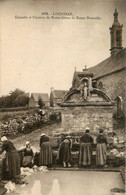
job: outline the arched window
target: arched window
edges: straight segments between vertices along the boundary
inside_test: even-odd
[[[120,46],[120,31],[116,31],[116,46]]]
[[[103,89],[103,83],[101,82],[99,82],[98,87],[99,89]]]
[[[113,32],[111,32],[111,49],[113,47],[114,43]]]
[[[122,98],[119,96],[118,95],[115,99],[117,107],[116,108],[116,115],[119,119],[122,115]]]
[[[93,88],[97,88],[97,81],[92,81],[92,86]]]

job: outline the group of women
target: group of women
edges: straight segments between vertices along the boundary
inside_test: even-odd
[[[92,156],[92,143],[94,142],[93,138],[90,134],[90,130],[87,128],[86,127],[85,133],[80,139],[79,161],[79,165],[82,166],[90,166],[92,162],[91,160]],[[45,134],[42,134],[40,140],[40,150],[39,161],[39,165],[51,165],[53,162],[52,154],[52,150],[51,145],[49,141],[49,137]],[[63,164],[63,167],[71,167],[71,153],[72,143],[69,136],[68,136],[64,138],[63,138],[58,150],[57,159],[58,160]],[[107,140],[105,136],[103,135],[103,131],[101,128],[99,131],[99,134],[96,139],[96,165],[100,167],[104,166],[106,163],[106,156],[107,144]]]
[[[9,179],[15,178],[18,175],[20,175],[20,157],[18,152],[13,144],[10,140],[8,140],[6,136],[2,136],[4,137],[1,137],[2,144],[3,142],[2,147],[0,151],[0,155],[5,149],[6,153],[5,166],[5,170]],[[85,134],[81,137],[80,142],[79,161],[79,165],[86,166],[90,166],[91,164],[92,148],[93,139],[90,134],[90,130],[88,128],[85,130]],[[40,147],[39,162],[39,166],[44,165],[48,166],[53,164],[53,154],[52,149],[49,138],[46,134],[42,133],[40,139]],[[71,153],[72,143],[69,136],[63,138],[58,150],[57,159],[58,160],[63,164],[63,167],[71,167]],[[97,146],[96,147],[96,164],[99,166],[104,166],[106,163],[106,149],[107,141],[103,134],[103,130],[100,130],[99,133],[98,137],[96,139]],[[26,141],[26,146],[23,152],[23,166],[25,167],[27,166],[32,167],[34,159],[34,154],[29,141]]]
[[[89,166],[91,165],[92,149],[92,144],[94,141],[90,134],[90,130],[88,129],[86,129],[85,133],[81,138],[79,157],[79,165],[85,166]],[[101,128],[99,131],[99,134],[96,139],[96,165],[100,167],[104,166],[106,163],[106,156],[107,144],[107,140],[106,138],[103,134],[103,130]]]

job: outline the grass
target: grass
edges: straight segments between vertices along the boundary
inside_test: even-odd
[[[5,121],[9,119],[15,119],[16,118],[25,116],[29,114],[34,114],[36,111],[36,109],[31,109],[27,110],[23,110],[15,111],[10,111],[0,112],[0,121],[6,120]]]

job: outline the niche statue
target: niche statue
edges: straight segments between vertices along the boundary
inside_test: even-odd
[[[80,87],[80,91],[81,95],[84,100],[87,100],[88,94],[88,83],[87,82],[83,82]]]

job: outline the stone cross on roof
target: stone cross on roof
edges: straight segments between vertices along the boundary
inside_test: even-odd
[[[87,65],[84,66],[86,67],[82,70],[85,71],[87,70]]]
[[[113,15],[114,15],[114,22],[118,22],[118,13],[116,8],[115,11]]]

